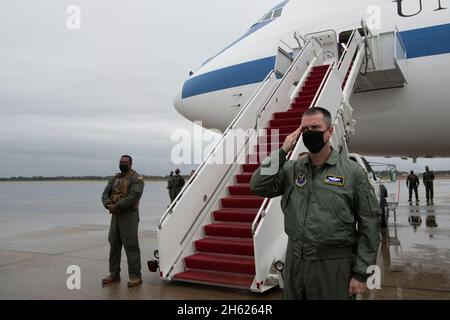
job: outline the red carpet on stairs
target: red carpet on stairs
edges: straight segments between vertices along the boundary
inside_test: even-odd
[[[256,159],[257,163],[242,164],[242,173],[235,175],[235,184],[228,187],[228,196],[221,198],[222,209],[212,212],[214,223],[204,226],[205,238],[195,241],[194,245],[196,253],[184,259],[185,271],[175,275],[175,279],[200,283],[250,289],[255,272],[254,250],[253,245],[252,224],[264,200],[264,199],[251,193],[249,184],[253,173],[270,153],[279,149],[287,136],[300,126],[302,114],[310,107],[315,97],[329,66],[325,65],[313,68],[304,85],[288,111],[274,113],[266,132],[266,136],[258,137],[258,144],[249,159]]]

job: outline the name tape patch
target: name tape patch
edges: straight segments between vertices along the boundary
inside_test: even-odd
[[[343,187],[345,183],[345,177],[332,175],[327,175],[325,178],[325,183],[329,185],[338,186]]]

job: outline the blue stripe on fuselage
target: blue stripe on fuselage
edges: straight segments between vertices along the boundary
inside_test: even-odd
[[[269,72],[274,69],[276,56],[273,56],[228,67],[192,77],[186,81],[183,87],[182,98],[186,98],[214,91],[250,84],[262,82]],[[440,25],[400,32],[400,35],[405,45],[408,59],[448,53],[450,53],[450,24]]]
[[[400,35],[405,45],[408,59],[441,54],[450,53],[450,24],[443,24],[445,25],[440,25],[423,28],[400,32]]]
[[[186,81],[183,87],[182,98],[185,98],[213,91],[256,83],[263,81],[269,72],[274,69],[275,61],[275,56],[273,56],[228,67],[203,74],[192,78]]]

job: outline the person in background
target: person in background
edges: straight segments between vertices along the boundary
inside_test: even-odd
[[[102,203],[111,216],[111,221],[108,238],[110,244],[109,261],[109,268],[110,274],[106,277],[102,279],[102,284],[105,285],[120,281],[120,270],[122,245],[124,247],[127,257],[129,278],[128,287],[135,287],[142,284],[140,251],[138,237],[139,211],[139,202],[144,190],[144,178],[132,169],[132,158],[128,155],[123,155],[120,159],[119,168],[121,172],[117,174],[109,180],[102,195]]]
[[[185,183],[185,182],[184,178],[180,175],[180,169],[177,168],[175,171],[175,175],[173,179],[174,195],[174,199],[176,198],[182,189]]]
[[[426,192],[427,205],[432,204],[430,205],[434,205],[434,201],[433,199],[434,197],[433,184],[435,177],[434,172],[429,170],[429,166],[425,166],[426,171],[423,175],[423,182],[425,186]]]
[[[415,175],[413,170],[411,170],[409,175],[408,176],[406,181],[406,185],[409,189],[409,202],[412,202],[412,192],[414,189],[414,191],[416,202],[419,202],[418,194],[419,178]]]
[[[174,199],[174,189],[173,185],[174,181],[174,172],[172,171],[171,170],[169,175],[167,187],[169,193],[170,203],[172,203]]]

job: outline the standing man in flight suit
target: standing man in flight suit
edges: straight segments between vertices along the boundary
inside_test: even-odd
[[[380,208],[373,189],[363,168],[356,163],[341,155],[331,147],[330,142],[333,132],[331,114],[324,108],[310,108],[303,116],[300,128],[287,137],[281,149],[272,154],[253,175],[251,182],[251,190],[258,195],[271,198],[282,195],[281,206],[285,220],[285,230],[288,236],[288,243],[285,261],[284,276],[284,294],[286,299],[354,299],[357,293],[363,293],[366,289],[367,267],[375,265],[380,238],[378,218]],[[306,157],[286,162],[286,157],[293,149],[297,139],[303,133],[303,142],[310,152]],[[275,168],[276,173],[272,175],[264,175],[262,169]]]
[[[426,193],[427,205],[429,205],[431,200],[431,205],[434,205],[434,201],[433,199],[434,197],[433,184],[435,177],[434,172],[429,170],[429,167],[427,166],[425,167],[426,171],[423,175],[423,181],[426,189]]]
[[[120,280],[120,269],[122,245],[125,249],[127,257],[129,277],[128,287],[134,287],[142,284],[140,251],[138,237],[139,211],[139,201],[142,195],[144,188],[144,178],[132,169],[132,158],[128,155],[123,155],[120,159],[119,168],[121,172],[110,179],[102,195],[102,200],[104,207],[108,210],[111,215],[111,221],[108,239],[110,244],[109,263],[109,268],[110,274],[101,281],[103,285],[109,284]]]
[[[419,178],[415,175],[413,170],[411,170],[409,175],[408,176],[406,181],[406,185],[409,189],[409,202],[412,202],[412,191],[414,190],[416,201],[417,202],[419,202],[418,195]]]
[[[184,178],[180,175],[180,169],[177,168],[175,171],[175,175],[173,179],[173,187],[174,192],[173,199],[175,199],[178,195],[182,189],[185,183],[185,182]]]
[[[167,188],[169,193],[170,203],[172,203],[174,199],[174,175],[173,171],[170,171],[170,175],[169,176]]]

